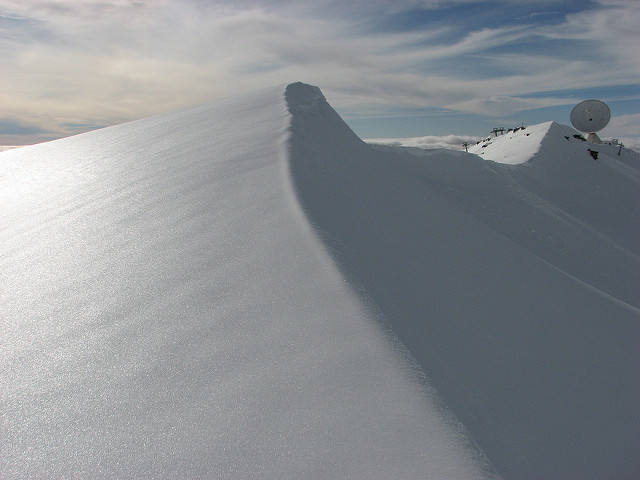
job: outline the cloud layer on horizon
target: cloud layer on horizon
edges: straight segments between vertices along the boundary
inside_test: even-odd
[[[431,135],[429,136],[394,138],[375,138],[365,139],[366,143],[374,144],[394,146],[410,147],[426,149],[437,149],[441,148],[453,150],[463,150],[463,143],[474,144],[480,139],[478,137],[461,135],[451,135],[435,136]]]
[[[11,139],[63,136],[99,125],[107,125],[201,103],[247,89],[299,80],[320,85],[332,104],[348,117],[403,114],[406,110],[433,109],[499,118],[519,111],[576,103],[565,90],[636,84],[640,69],[640,54],[635,46],[640,44],[640,5],[633,1],[603,0],[555,13],[556,2],[540,1],[523,3],[517,0],[493,2],[421,0],[352,2],[347,6],[333,0],[293,2],[288,0],[224,2],[153,0],[31,0],[27,5],[17,0],[0,0],[0,50],[5,74],[0,77],[0,119],[9,127],[0,138],[0,144],[20,143]],[[9,133],[11,123],[34,130],[21,136]],[[500,14],[483,12],[487,4]]]

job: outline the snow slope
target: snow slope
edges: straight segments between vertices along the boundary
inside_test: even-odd
[[[487,478],[495,470],[505,478],[638,478],[640,433],[638,368],[640,364],[640,172],[635,158],[602,154],[594,161],[583,144],[565,139],[556,123],[541,129],[526,162],[498,163],[460,152],[372,148],[352,133],[315,87],[295,83],[284,89],[271,89],[197,109],[148,119],[1,154],[0,216],[2,344],[0,355],[3,425],[0,442],[0,477],[157,476],[239,478]]]
[[[377,326],[376,313],[353,293],[302,215],[289,179],[287,147],[290,118],[283,88],[275,88],[183,112],[147,119],[0,154],[0,403],[3,415],[0,436],[0,478],[383,478],[487,478],[485,460],[466,441],[462,427],[442,409],[397,341]]]
[[[634,163],[640,161],[640,154],[632,150],[605,143],[599,144],[592,144],[586,141],[584,135],[570,127],[552,122],[546,122],[540,124],[518,128],[500,135],[490,135],[473,145],[469,147],[469,153],[474,153],[483,157],[484,159],[506,164],[518,164],[525,163],[538,154],[540,147],[544,145],[542,155],[552,158],[562,156],[562,152],[583,153],[593,150],[603,155],[614,156],[623,161],[630,160]]]
[[[549,131],[550,127],[555,122],[546,122],[541,124],[526,127],[497,136],[490,135],[476,144],[469,147],[469,152],[481,155],[485,159],[507,164],[518,164],[525,163],[538,152],[541,143]],[[572,130],[571,134],[578,133]]]
[[[541,136],[535,157],[521,165],[497,164],[463,152],[423,151],[421,156],[370,147],[355,136],[326,102],[318,101],[313,109],[293,113],[291,147],[292,175],[304,210],[333,253],[344,274],[382,312],[385,325],[392,329],[415,357],[449,408],[456,414],[499,472],[507,478],[638,478],[640,465],[635,452],[640,444],[640,384],[636,379],[640,360],[640,191],[639,162],[624,162],[608,155],[595,162],[582,146],[547,135]]]

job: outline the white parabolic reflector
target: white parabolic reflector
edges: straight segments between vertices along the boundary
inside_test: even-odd
[[[588,133],[597,132],[606,126],[610,119],[610,110],[607,104],[599,100],[590,99],[581,102],[572,109],[570,116],[570,120],[572,124],[577,130]]]

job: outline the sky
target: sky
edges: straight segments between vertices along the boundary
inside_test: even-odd
[[[484,136],[492,127],[539,123],[551,119],[568,125],[571,108],[582,99],[597,98],[609,103],[613,115],[609,126],[601,133],[640,147],[640,2],[633,0],[526,1],[516,0],[477,1],[469,0],[274,0],[205,1],[197,0],[0,0],[0,145],[21,145],[44,141],[212,101],[262,87],[301,81],[319,86],[331,104],[360,137],[447,137]]]

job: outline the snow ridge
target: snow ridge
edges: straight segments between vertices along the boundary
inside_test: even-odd
[[[550,122],[521,137],[531,148],[519,159],[501,157],[501,163],[488,162],[471,154],[370,147],[362,143],[327,104],[315,111],[292,112],[291,161],[292,178],[303,209],[350,283],[381,313],[381,322],[403,342],[445,402],[504,478],[635,478],[640,467],[630,450],[640,434],[637,423],[640,388],[635,378],[640,359],[637,343],[640,338],[639,296],[640,194],[637,181],[638,165],[605,152],[595,161],[580,140],[563,138],[563,127]]]
[[[155,117],[0,154],[0,395],[3,423],[0,433],[0,478],[113,478],[158,477],[211,478],[520,478],[636,478],[640,465],[635,454],[638,438],[640,306],[640,170],[635,158],[600,145],[597,160],[577,138],[564,139],[563,126],[549,124],[531,144],[529,160],[493,162],[462,152],[373,149],[359,139],[333,110],[318,88],[298,83],[250,93],[193,109]]]
[[[375,324],[374,317],[344,280],[303,217],[290,181],[288,144],[313,137],[314,131],[290,133],[291,115],[281,86],[220,101],[212,105],[128,123],[61,140],[2,153],[0,184],[0,373],[0,399],[3,422],[0,432],[0,478],[363,478],[486,478],[483,465],[467,447],[456,423],[443,418],[418,380],[417,372]],[[312,114],[324,101],[317,88],[302,96],[294,114]]]

